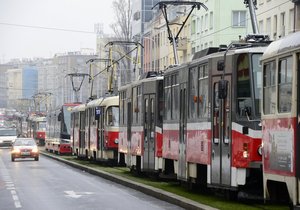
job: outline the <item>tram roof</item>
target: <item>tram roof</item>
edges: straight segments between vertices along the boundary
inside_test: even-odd
[[[86,104],[81,104],[72,108],[72,112],[77,112],[84,111],[86,107]]]
[[[284,37],[271,43],[264,53],[262,59],[266,59],[272,57],[276,56],[274,55],[285,53],[291,51],[295,49],[300,49],[300,32],[295,32]]]
[[[108,96],[110,97],[100,98],[90,101],[87,105],[87,108],[100,106],[115,105],[119,105],[119,96]]]
[[[255,45],[251,45],[251,43],[249,43],[249,46],[246,45],[242,47],[234,47],[229,50],[228,49],[227,56],[228,56],[236,54],[249,53],[264,53],[267,47],[267,45],[258,45],[260,44]],[[200,62],[205,62],[209,59],[212,58],[216,58],[220,57],[222,60],[226,51],[222,50],[223,51],[219,51],[211,53],[195,59],[190,62],[189,65],[194,65],[199,63]]]

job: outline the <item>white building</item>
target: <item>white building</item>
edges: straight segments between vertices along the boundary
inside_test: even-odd
[[[271,40],[275,40],[279,38],[287,35],[295,31],[294,23],[295,25],[295,14],[294,3],[289,0],[257,0],[257,10],[256,12],[258,21],[259,31],[261,33],[269,35]]]

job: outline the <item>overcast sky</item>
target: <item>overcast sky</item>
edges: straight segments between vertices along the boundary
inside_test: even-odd
[[[102,22],[104,25],[104,33],[112,33],[109,24],[115,21],[113,18],[114,14],[112,8],[112,0],[0,0],[0,63],[6,62],[13,58],[24,58],[43,57],[47,58],[51,57],[56,53],[62,53],[72,51],[78,51],[82,48],[91,48],[95,49],[96,41],[96,36],[94,33],[94,24]]]

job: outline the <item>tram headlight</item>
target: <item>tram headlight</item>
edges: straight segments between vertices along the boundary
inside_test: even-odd
[[[248,153],[248,143],[243,143],[243,156],[244,158],[248,158],[249,154]]]
[[[246,158],[248,158],[248,151],[244,151],[243,153],[243,157]]]
[[[258,149],[257,151],[260,156],[262,156],[262,144],[261,144]]]
[[[118,144],[119,143],[119,139],[116,138],[114,141],[115,144]]]

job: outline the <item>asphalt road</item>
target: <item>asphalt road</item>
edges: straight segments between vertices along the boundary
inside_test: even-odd
[[[78,209],[82,210],[95,209],[107,210],[116,209],[120,209],[124,210],[128,209],[133,210],[152,209],[150,210],[170,209],[174,210],[183,208],[155,198],[135,190],[110,181],[97,176],[92,175],[59,162],[40,155],[40,161],[35,161],[32,159],[21,159],[11,163],[9,149],[0,148],[0,210],[22,209],[27,210],[74,210]]]

